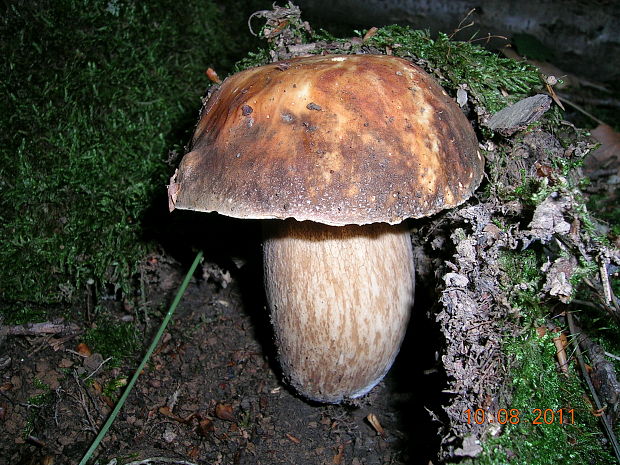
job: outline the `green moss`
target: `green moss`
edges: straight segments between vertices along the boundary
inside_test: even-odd
[[[181,3],[170,0],[159,0],[154,2],[46,0],[34,2],[10,2],[1,8],[0,35],[2,46],[0,93],[5,96],[0,121],[0,234],[4,239],[0,254],[0,311],[9,316],[29,307],[36,316],[82,297],[85,282],[92,278],[100,294],[107,287],[128,291],[139,261],[151,246],[143,238],[149,235],[145,214],[155,200],[165,209],[165,185],[170,169],[165,163],[169,149],[186,144],[206,87],[211,83],[203,72],[211,65],[225,74],[242,48],[248,46],[249,34],[237,34],[237,30],[246,30],[245,17],[228,14],[238,7],[249,8],[238,0],[219,8],[213,1],[191,0]]]
[[[517,310],[523,329],[520,334],[506,339],[502,347],[510,363],[508,367],[512,399],[510,405],[500,407],[513,414],[513,424],[508,422],[498,437],[488,437],[483,443],[484,453],[470,463],[478,465],[519,464],[554,464],[562,462],[608,464],[616,463],[607,447],[597,419],[591,412],[591,405],[584,398],[585,389],[575,365],[571,363],[568,367],[568,374],[564,375],[558,370],[556,348],[552,340],[559,334],[548,332],[541,337],[536,329],[546,325],[548,308],[541,300],[541,290],[544,278],[540,270],[542,259],[533,249],[519,252],[505,250],[500,257],[501,268],[504,274],[503,285],[512,307]],[[592,272],[591,265],[583,264],[582,278]],[[563,424],[558,420],[560,408],[564,419]],[[547,423],[540,415],[547,411]],[[487,416],[493,417],[497,412],[490,412]],[[543,424],[535,424],[536,419]]]
[[[526,206],[534,207],[544,200],[554,189],[550,188],[547,178],[536,178],[528,175],[527,171],[521,168],[520,172],[521,178],[521,182],[514,190],[506,192],[505,195],[506,200],[521,200]]]
[[[50,388],[49,385],[48,385],[38,378],[35,377],[33,381],[33,386],[37,389],[44,390],[42,391],[49,392]],[[37,405],[41,405],[39,404],[34,404]]]
[[[598,420],[591,412],[591,406],[584,398],[579,375],[573,366],[569,366],[568,376],[558,373],[556,361],[556,349],[552,339],[554,335],[550,333],[538,338],[535,330],[531,329],[521,336],[506,344],[505,349],[511,360],[513,397],[509,409],[515,409],[518,414],[518,424],[506,424],[500,437],[487,439],[483,444],[485,452],[477,464],[522,464],[553,465],[564,462],[579,463],[612,464],[616,462],[604,444],[604,437],[598,426]],[[561,408],[564,422],[560,424],[558,412]],[[547,421],[538,415],[547,411]],[[534,424],[538,420],[541,424]]]
[[[22,437],[27,438],[32,434],[35,429],[37,421],[40,415],[42,409],[49,405],[52,399],[52,393],[50,387],[36,376],[33,380],[33,386],[41,392],[28,398],[26,405],[28,408],[26,419],[22,432]]]
[[[597,263],[593,261],[589,262],[582,258],[580,258],[579,262],[579,266],[576,267],[573,274],[570,278],[570,282],[572,286],[576,288],[578,286],[582,283],[584,279],[588,279],[591,278],[599,272],[599,269]]]
[[[105,358],[110,357],[114,357],[115,363],[119,363],[123,358],[133,355],[141,346],[141,344],[134,327],[131,323],[116,323],[104,320],[95,328],[88,330],[85,334],[83,340],[94,351],[99,353]]]
[[[543,283],[543,276],[540,270],[543,262],[534,250],[525,250],[520,252],[506,250],[500,256],[500,265],[505,277],[502,283],[505,293],[509,298],[512,306],[528,325],[534,325],[543,324],[544,320],[545,309],[540,300],[540,290]]]
[[[253,51],[249,52],[246,56],[237,62],[234,67],[234,72],[239,72],[246,69],[254,67],[263,65],[269,62],[270,60],[269,50],[262,48],[254,52]]]
[[[42,322],[47,320],[49,315],[49,308],[42,307],[35,303],[26,302],[22,302],[21,305],[10,305],[2,311],[0,308],[0,314],[4,314],[4,324],[9,324],[16,325],[30,323]]]
[[[116,402],[119,395],[122,390],[127,384],[127,377],[119,377],[111,380],[107,382],[104,386],[102,391],[104,395]]]

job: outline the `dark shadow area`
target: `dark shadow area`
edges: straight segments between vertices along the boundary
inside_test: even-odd
[[[262,258],[262,230],[261,221],[239,219],[213,213],[179,210],[168,212],[166,189],[162,189],[160,194],[154,200],[143,220],[145,239],[158,243],[165,252],[181,264],[183,269],[187,269],[195,257],[196,251],[200,250],[204,251],[204,261],[214,263],[224,270],[229,272],[238,287],[243,306],[243,311],[251,318],[256,338],[268,359],[270,367],[281,380],[281,371],[277,361],[275,345],[264,292]]]
[[[620,11],[613,2],[602,2],[594,9],[585,0],[549,1],[544,4],[512,0],[507,2],[493,1],[475,4],[464,0],[450,1],[419,2],[415,0],[375,0],[364,2],[357,2],[350,0],[298,0],[304,18],[316,29],[322,28],[339,33],[348,28],[360,30],[392,24],[410,25],[417,29],[429,29],[434,37],[439,31],[449,34],[454,33],[455,39],[464,41],[475,40],[485,46],[493,48],[504,47],[510,40],[517,45],[525,39],[533,44],[527,48],[529,58],[540,58],[533,55],[544,53],[556,65],[566,71],[611,83],[616,82],[618,73],[616,65],[619,49],[615,31]]]
[[[206,259],[232,271],[237,267],[232,260],[235,256],[244,261],[252,254],[255,249],[260,248],[261,228],[259,221],[237,219],[213,213],[209,213],[181,210],[168,211],[168,199],[163,185],[161,191],[154,199],[143,219],[143,227],[144,239],[157,242],[175,259],[183,264],[191,263],[196,250],[200,249],[204,251]]]
[[[385,381],[390,393],[390,402],[399,414],[398,421],[404,437],[401,444],[404,456],[408,458],[411,465],[428,464],[430,460],[434,460],[440,444],[441,437],[439,431],[441,425],[432,419],[427,409],[438,415],[442,414],[441,404],[443,399],[442,390],[446,383],[445,373],[437,359],[443,338],[438,326],[428,315],[429,309],[436,307],[436,297],[433,287],[427,287],[418,281],[416,288],[416,298],[406,336],[398,356]]]

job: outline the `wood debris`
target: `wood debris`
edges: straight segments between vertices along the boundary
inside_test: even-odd
[[[385,432],[382,426],[377,417],[374,413],[369,413],[366,418],[367,420],[370,424],[381,437],[385,437]]]

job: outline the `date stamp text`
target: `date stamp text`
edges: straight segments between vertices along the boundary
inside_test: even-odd
[[[479,408],[474,410],[468,409],[464,411],[467,423],[472,424],[496,423],[501,425],[510,424],[518,424],[522,422],[527,422],[536,425],[565,424],[574,424],[574,409],[544,409],[536,408],[531,410],[525,411],[517,409],[500,409],[494,412]]]

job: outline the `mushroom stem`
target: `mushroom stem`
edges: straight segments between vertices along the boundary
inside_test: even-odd
[[[280,361],[285,377],[296,390],[309,399],[322,402],[338,403],[347,398],[357,398],[369,392],[385,375],[396,357],[405,333],[414,297],[414,272],[413,255],[409,233],[403,225],[372,224],[362,226],[352,225],[337,227],[306,221],[287,220],[266,222],[264,248],[265,286],[278,346]]]

